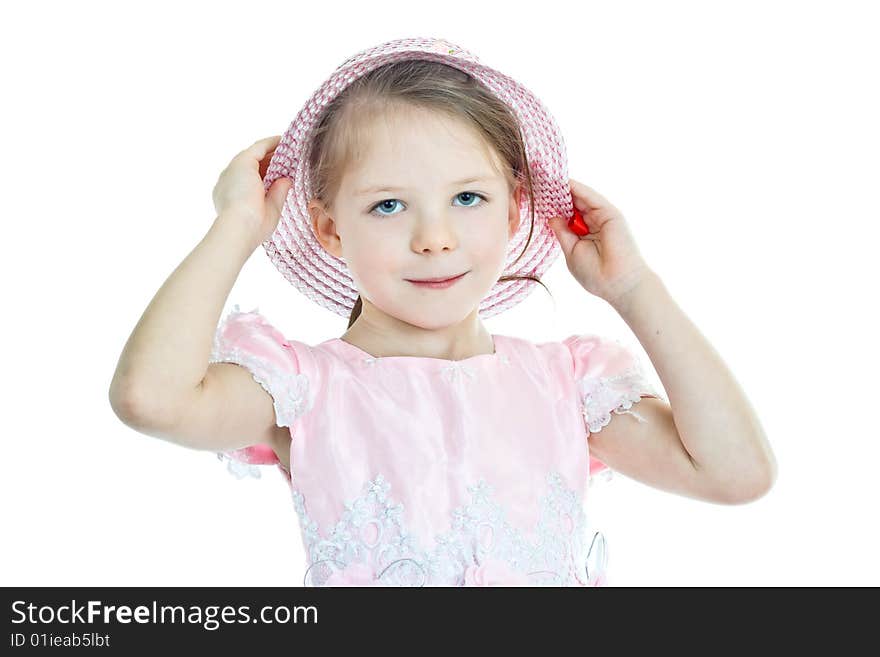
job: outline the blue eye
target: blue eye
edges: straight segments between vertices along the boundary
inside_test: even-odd
[[[376,214],[379,216],[391,216],[396,213],[377,212],[377,209],[383,206],[387,206],[383,209],[392,210],[394,204],[398,202],[398,199],[385,199],[372,207],[370,211],[371,214]],[[484,195],[472,192],[463,192],[458,194],[455,198],[468,197],[473,200],[477,198],[482,199],[484,202],[488,200]],[[471,203],[460,207],[477,207],[483,203]],[[386,204],[392,204],[392,205],[389,209]]]
[[[485,202],[486,197],[476,193],[470,192],[465,192],[458,194],[456,198],[462,197],[463,196],[467,196],[473,198],[482,198]],[[476,207],[477,204],[469,204],[464,207]]]
[[[384,206],[387,204],[393,204],[399,202],[395,199],[387,199],[382,201],[381,201],[371,208],[370,212],[375,215],[377,210],[380,206]],[[379,216],[389,216],[383,212],[378,212]]]

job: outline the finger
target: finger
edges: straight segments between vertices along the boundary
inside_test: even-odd
[[[249,149],[253,149],[256,147],[261,149],[264,151],[270,147],[277,144],[281,140],[281,135],[276,135],[268,137],[256,141]]]
[[[260,178],[265,178],[271,159],[274,155],[275,150],[282,137],[279,135],[266,138],[254,143],[249,150],[251,154],[258,162],[258,171]]]
[[[241,155],[249,159],[255,159],[260,162],[269,152],[274,150],[277,145],[280,141],[282,135],[277,135],[261,139],[255,142],[241,153]]]
[[[275,180],[270,187],[267,193],[267,198],[269,203],[273,209],[275,216],[280,216],[288,193],[292,186],[292,181],[286,177],[282,177]]]
[[[559,242],[564,254],[568,257],[575,245],[579,239],[578,235],[571,231],[565,219],[561,217],[555,217],[551,220],[550,224]]]
[[[570,178],[569,182],[575,204],[579,211],[583,212],[587,212],[592,209],[598,209],[604,207],[610,207],[610,202],[603,196],[595,190],[583,183]],[[587,207],[581,207],[586,201]],[[576,202],[581,200],[581,204]]]

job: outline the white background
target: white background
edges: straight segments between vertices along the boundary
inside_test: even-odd
[[[624,212],[643,254],[679,304],[723,357],[759,414],[779,461],[779,478],[773,491],[752,505],[721,506],[678,497],[617,476],[593,497],[608,541],[611,575],[616,585],[878,585],[879,430],[873,406],[877,383],[878,177],[878,23],[868,2],[580,3],[547,0],[515,10],[509,3],[314,3],[150,3],[137,8],[117,3],[35,3],[4,6],[0,20],[4,97],[2,113],[4,415],[0,581],[7,585],[299,585],[305,561],[295,511],[280,473],[267,467],[261,479],[235,480],[211,453],[191,450],[130,430],[112,413],[107,392],[122,346],[153,294],[207,231],[215,215],[210,191],[231,157],[257,139],[282,133],[310,95],[339,63],[364,48],[401,36],[442,36],[531,87],[555,115],[567,142],[570,175],[600,191]],[[538,287],[521,305],[485,322],[489,331],[543,341],[583,332],[606,333],[640,350],[636,337],[608,304],[582,290],[559,258],[544,278],[554,298]],[[312,344],[343,334],[347,321],[298,294],[259,249],[246,264],[226,304],[258,309],[290,337]]]

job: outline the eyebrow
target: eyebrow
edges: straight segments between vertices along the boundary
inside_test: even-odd
[[[355,195],[363,195],[386,191],[390,192],[404,190],[407,188],[382,185],[373,185],[357,191]],[[477,182],[485,182],[493,180],[495,178],[488,176],[472,176],[457,181],[453,181],[449,186],[457,186]]]

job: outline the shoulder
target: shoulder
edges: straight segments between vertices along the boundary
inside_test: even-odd
[[[577,362],[584,363],[588,358],[590,353],[604,341],[598,336],[587,334],[571,335],[563,340],[535,341],[522,338],[509,336],[503,336],[508,347],[521,362],[533,362],[549,369],[555,373],[571,377],[577,369]]]
[[[642,361],[636,348],[623,343],[620,339],[589,333],[570,335],[560,342],[570,360],[574,378],[595,377],[618,375],[631,371],[640,372],[643,368]]]
[[[212,349],[212,358],[223,358],[240,354],[245,357],[262,357],[278,363],[286,363],[292,367],[296,365],[295,356],[289,352],[287,338],[256,309],[249,311],[241,311],[237,303],[232,310],[222,319],[215,333]]]
[[[574,382],[581,386],[585,395],[598,386],[612,386],[623,389],[653,390],[646,380],[647,370],[637,348],[628,346],[616,338],[588,333],[570,335],[561,340],[534,342],[519,338],[505,338],[522,362],[532,362],[544,368],[556,379],[566,382]]]
[[[551,343],[537,343],[531,340],[515,336],[494,334],[496,341],[496,350],[504,362],[508,364],[516,364],[519,369],[547,371],[548,356]]]
[[[545,383],[555,382],[567,387],[573,378],[574,372],[572,350],[565,340],[552,340],[536,341],[524,338],[511,336],[501,336],[504,341],[503,346],[511,361],[517,365],[518,369]]]
[[[290,420],[301,415],[315,404],[317,392],[325,378],[324,367],[314,348],[303,342],[288,338],[258,310],[241,311],[237,304],[221,321],[215,333],[209,362],[228,362],[237,364],[250,371],[254,378],[273,396],[280,419]]]

